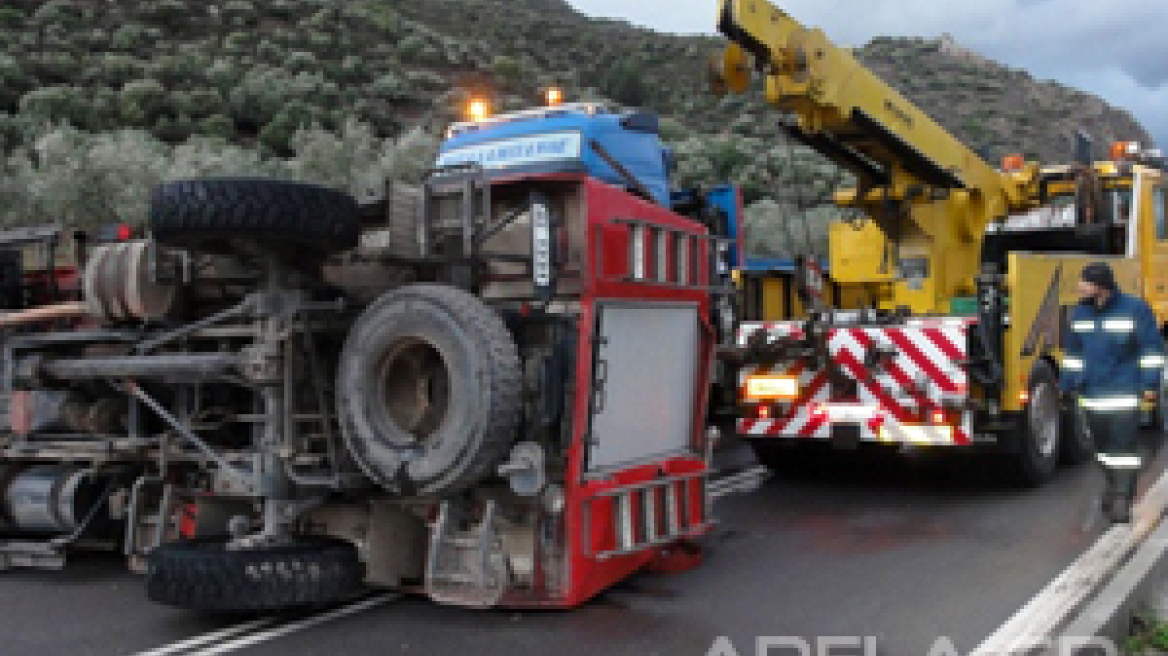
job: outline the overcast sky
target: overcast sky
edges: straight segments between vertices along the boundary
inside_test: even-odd
[[[1053,79],[1098,95],[1110,103],[1125,108],[1168,150],[1168,0],[778,0],[777,4],[803,24],[822,28],[836,43],[857,46],[878,35],[936,37],[948,32],[961,44],[1011,67],[1024,68],[1041,79]],[[588,15],[618,18],[659,30],[682,33],[709,33],[715,31],[717,0],[569,0],[577,9]]]

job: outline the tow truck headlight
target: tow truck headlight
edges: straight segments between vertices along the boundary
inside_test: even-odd
[[[772,400],[793,400],[797,398],[799,393],[799,380],[796,376],[778,375],[747,375],[745,382],[744,389],[747,400],[755,401]]]

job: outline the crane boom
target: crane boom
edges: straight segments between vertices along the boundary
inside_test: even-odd
[[[896,253],[896,261],[926,258],[924,277],[930,279],[928,298],[915,298],[911,305],[922,310],[938,310],[953,296],[969,288],[978,266],[977,255],[987,223],[1037,206],[1039,171],[1035,164],[1014,172],[999,172],[853,57],[851,50],[834,45],[821,30],[806,28],[767,0],[720,0],[719,30],[732,41],[716,72],[727,90],[744,93],[749,77],[748,54],[765,77],[767,102],[790,115],[784,126],[791,136],[855,174],[858,187],[836,194],[838,204],[863,209],[880,229]],[[922,292],[919,280],[910,287]]]

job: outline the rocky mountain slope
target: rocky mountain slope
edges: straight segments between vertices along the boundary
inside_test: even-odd
[[[744,184],[750,202],[769,200],[767,218],[754,229],[756,248],[772,252],[794,249],[777,236],[772,221],[798,221],[840,178],[831,166],[784,142],[776,131],[777,116],[754,97],[715,98],[706,90],[705,61],[721,45],[718,38],[659,34],[618,21],[587,19],[562,0],[101,0],[7,0],[0,8],[0,140],[4,152],[0,213],[6,223],[54,216],[91,221],[93,190],[84,199],[48,197],[81,193],[51,176],[76,175],[111,188],[136,174],[134,189],[177,174],[257,172],[302,177],[361,191],[380,175],[409,175],[422,167],[444,125],[458,117],[467,95],[489,93],[498,111],[532,105],[547,85],[562,85],[570,99],[602,99],[656,108],[664,115],[663,134],[681,154],[683,180],[709,183],[726,179]],[[1082,126],[1102,145],[1117,138],[1149,140],[1132,116],[1089,95],[988,62],[945,39],[877,39],[856,52],[861,59],[964,140],[994,160],[1009,152],[1023,152],[1050,161],[1070,158],[1072,129]],[[113,169],[121,158],[100,156],[130,147],[136,148],[137,173]],[[133,219],[116,201],[104,213]],[[350,153],[359,141],[364,160]]]

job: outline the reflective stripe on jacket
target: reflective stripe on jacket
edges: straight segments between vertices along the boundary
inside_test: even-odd
[[[1100,309],[1093,303],[1081,303],[1072,310],[1063,339],[1063,359],[1061,364],[1060,387],[1065,392],[1077,392],[1085,398],[1100,398],[1138,394],[1147,390],[1158,390],[1165,361],[1164,342],[1150,307],[1141,300],[1117,291]]]

